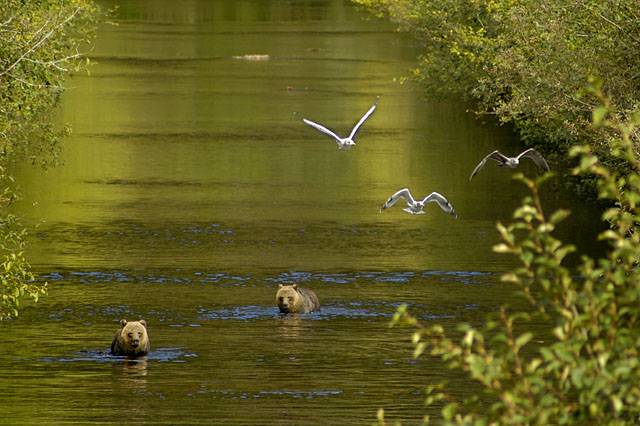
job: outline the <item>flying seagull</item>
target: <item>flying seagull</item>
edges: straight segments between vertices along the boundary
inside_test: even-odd
[[[425,204],[432,202],[436,202],[441,209],[455,218],[458,218],[454,208],[444,196],[437,192],[433,192],[421,200],[416,201],[407,187],[399,190],[389,198],[381,208],[381,211],[393,206],[402,197],[407,203],[408,207],[403,210],[413,215],[422,214],[426,214],[423,210]]]
[[[338,145],[339,149],[348,149],[354,146],[355,144],[354,138],[359,129],[365,121],[373,113],[377,106],[377,101],[370,108],[362,117],[358,122],[353,128],[349,136],[344,138],[339,137],[336,133],[320,124],[314,122],[303,117],[303,121],[307,124],[313,127],[321,132],[334,138]]]
[[[480,161],[471,174],[469,180],[473,178],[485,164],[489,158],[499,163],[498,166],[505,166],[511,168],[516,168],[519,164],[521,158],[530,158],[540,168],[549,171],[549,166],[543,157],[534,148],[529,148],[515,157],[508,157],[496,150],[489,154]]]

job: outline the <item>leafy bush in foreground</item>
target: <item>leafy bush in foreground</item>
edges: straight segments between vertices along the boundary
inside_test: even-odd
[[[596,180],[600,197],[611,205],[602,216],[611,226],[598,237],[606,241],[609,247],[606,257],[595,260],[584,255],[576,272],[563,265],[566,256],[575,250],[574,246],[564,244],[553,236],[554,228],[570,214],[563,209],[548,215],[543,210],[538,193],[540,185],[548,176],[532,180],[521,175],[517,176],[532,192],[514,213],[512,224],[497,226],[502,242],[493,248],[497,252],[518,257],[520,267],[503,275],[501,280],[516,285],[531,307],[525,312],[501,308],[499,315],[480,328],[460,325],[461,339],[449,338],[441,325],[423,325],[402,306],[392,322],[413,325],[414,357],[420,357],[427,353],[440,359],[450,368],[461,372],[482,389],[480,394],[461,400],[454,400],[444,384],[431,385],[426,405],[441,404],[443,424],[472,425],[541,425],[554,424],[577,425],[618,425],[637,424],[640,419],[640,247],[640,237],[636,228],[640,218],[640,158],[630,137],[640,123],[640,112],[625,121],[619,121],[607,99],[602,96],[599,85],[591,90],[600,100],[601,106],[593,111],[593,126],[606,128],[618,136],[609,143],[611,156],[625,165],[625,173],[613,171],[602,164],[588,145],[574,147],[570,153],[580,161],[573,173],[592,175]],[[535,346],[530,326],[534,320],[549,325],[552,342]],[[386,425],[382,409],[378,415],[378,424]]]

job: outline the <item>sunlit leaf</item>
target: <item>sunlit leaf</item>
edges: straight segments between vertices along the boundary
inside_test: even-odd
[[[607,108],[603,106],[599,106],[594,109],[592,113],[592,121],[595,127],[596,126],[600,126],[608,113],[608,109]]]
[[[521,335],[517,338],[515,342],[516,348],[521,348],[527,344],[529,342],[530,342],[533,337],[533,335],[530,331]]]

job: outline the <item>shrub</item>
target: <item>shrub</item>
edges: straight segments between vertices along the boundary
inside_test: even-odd
[[[609,155],[625,165],[624,172],[614,171],[603,165],[589,145],[575,146],[570,153],[580,161],[573,173],[595,176],[600,197],[610,205],[602,216],[611,226],[598,237],[607,242],[609,248],[605,257],[598,259],[583,256],[576,271],[565,266],[565,257],[576,249],[552,236],[556,226],[570,214],[567,210],[559,210],[549,215],[544,212],[539,195],[539,187],[550,175],[533,180],[518,174],[517,178],[532,192],[514,213],[511,225],[496,225],[502,242],[494,247],[495,252],[516,256],[521,266],[502,276],[502,281],[513,284],[529,303],[527,311],[502,307],[500,313],[478,328],[465,324],[459,326],[460,338],[449,337],[441,325],[423,325],[402,306],[395,315],[393,324],[408,324],[416,329],[413,335],[414,357],[420,357],[427,353],[442,360],[449,368],[461,372],[478,385],[482,392],[472,397],[456,400],[444,384],[432,384],[428,389],[427,405],[444,404],[441,411],[443,424],[474,425],[507,424],[521,425],[572,424],[624,425],[637,424],[640,414],[640,258],[640,236],[636,230],[640,215],[640,160],[631,136],[640,124],[640,113],[633,114],[628,120],[621,121],[596,81],[590,90],[601,105],[593,111],[593,127],[604,127],[617,136],[609,141]],[[551,342],[543,345],[533,343],[532,323],[548,323]],[[379,411],[378,424],[385,425],[384,412]]]
[[[635,0],[619,0],[603,2],[595,0],[557,0],[542,2],[531,0],[443,0],[435,1],[413,0],[353,0],[380,15],[387,15],[403,29],[415,35],[423,53],[413,75],[425,86],[425,92],[432,96],[463,96],[477,101],[479,113],[495,114],[501,121],[513,123],[525,141],[543,146],[544,151],[564,154],[572,144],[588,142],[605,162],[610,148],[604,145],[609,139],[608,128],[591,128],[590,115],[596,104],[577,95],[591,74],[601,76],[604,87],[619,115],[625,118],[640,107],[640,79],[637,71],[640,67],[640,19]],[[636,131],[629,137],[640,145],[640,135]]]
[[[64,77],[71,71],[77,71],[89,64],[82,56],[81,47],[91,39],[97,15],[97,9],[90,0],[59,0],[41,1],[3,0],[0,4],[0,260],[0,320],[17,315],[21,299],[27,297],[36,300],[46,291],[46,283],[37,283],[25,255],[26,231],[17,218],[10,213],[10,206],[19,194],[13,178],[8,171],[12,163],[25,161],[45,165],[55,162],[59,139],[67,130],[55,130],[50,115],[63,90]]]

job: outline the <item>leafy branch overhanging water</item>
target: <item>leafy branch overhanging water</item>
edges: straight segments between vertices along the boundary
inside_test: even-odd
[[[621,0],[605,2],[593,0],[555,0],[542,3],[534,0],[479,0],[469,1],[447,0],[430,1],[418,0],[353,0],[377,14],[387,16],[403,30],[413,34],[422,53],[412,75],[423,87],[427,96],[459,96],[475,101],[478,113],[495,115],[500,121],[514,124],[524,142],[535,145],[544,154],[563,162],[570,147],[576,144],[589,143],[602,161],[613,167],[620,163],[608,156],[609,127],[590,127],[591,111],[598,106],[594,99],[579,95],[589,76],[600,76],[605,90],[619,117],[628,119],[640,105],[640,54],[640,18],[637,1]],[[628,136],[640,147],[640,132],[636,130]],[[578,189],[590,189],[591,185],[578,185]]]
[[[10,212],[10,206],[19,196],[19,188],[10,172],[12,165],[18,162],[28,162],[45,166],[56,162],[59,140],[69,129],[56,130],[50,116],[63,90],[64,79],[69,72],[83,70],[90,62],[82,56],[93,36],[98,8],[89,0],[58,0],[43,2],[26,2],[19,0],[5,0],[0,3],[0,281],[0,320],[18,315],[18,311],[22,300],[27,297],[36,301],[46,292],[46,283],[36,281],[25,252],[27,231],[16,216]]]

